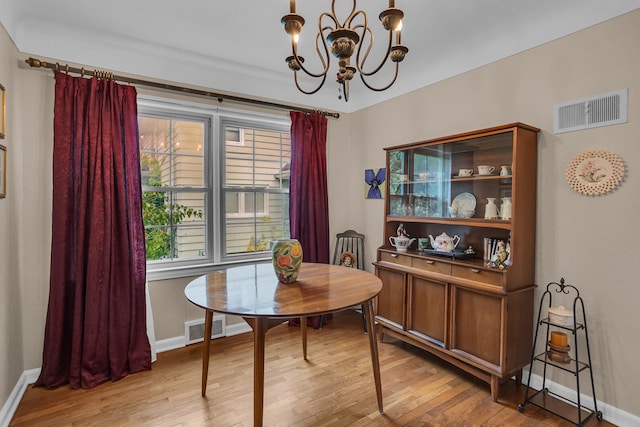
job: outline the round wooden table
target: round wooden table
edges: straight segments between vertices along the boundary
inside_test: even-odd
[[[202,376],[202,397],[206,394],[212,321],[214,312],[240,316],[250,325],[254,332],[254,426],[262,426],[263,415],[265,336],[269,328],[291,318],[301,318],[303,356],[306,361],[306,317],[330,313],[347,309],[360,304],[364,305],[378,406],[381,414],[383,410],[377,343],[374,331],[373,300],[382,289],[382,283],[377,276],[361,270],[326,264],[302,263],[297,282],[290,284],[279,283],[270,263],[262,263],[224,269],[199,277],[188,284],[184,292],[189,301],[205,310],[205,322]]]

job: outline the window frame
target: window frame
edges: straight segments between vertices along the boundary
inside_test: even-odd
[[[194,259],[166,261],[147,261],[147,280],[159,280],[199,275],[231,265],[270,261],[271,257],[269,252],[253,252],[242,254],[223,254],[225,245],[223,228],[225,224],[225,207],[222,188],[225,175],[225,126],[250,127],[279,132],[289,132],[291,124],[289,115],[279,115],[227,108],[190,101],[138,94],[138,116],[147,116],[176,119],[197,120],[206,119],[203,164],[204,188],[178,187],[179,191],[186,190],[198,192],[205,191],[204,213],[205,235],[206,242],[205,247],[207,257]],[[263,194],[283,193],[283,191],[271,190]]]

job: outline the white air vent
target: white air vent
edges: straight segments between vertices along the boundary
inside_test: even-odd
[[[187,345],[203,341],[204,333],[204,319],[200,319],[198,320],[185,322],[185,340]],[[225,318],[224,314],[219,316],[214,316],[212,324],[212,334],[211,338],[219,338],[225,336]]]
[[[620,90],[560,104],[555,104],[553,108],[554,114],[554,134],[616,124],[627,123],[627,89]]]

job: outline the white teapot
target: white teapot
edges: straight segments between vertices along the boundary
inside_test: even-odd
[[[401,234],[400,236],[390,236],[389,239],[391,245],[395,247],[398,252],[407,252],[408,247],[417,239],[413,238],[410,238]]]
[[[453,237],[448,236],[444,231],[442,234],[438,236],[434,239],[432,235],[428,235],[431,245],[436,251],[449,252],[456,248],[460,241],[460,237],[456,235]]]

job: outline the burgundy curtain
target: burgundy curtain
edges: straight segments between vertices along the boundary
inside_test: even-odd
[[[299,240],[303,249],[303,261],[308,262],[329,263],[330,255],[327,175],[326,150],[327,118],[317,113],[310,114],[292,111],[290,114],[292,123],[291,128],[291,157],[290,180],[289,213],[291,238]],[[320,327],[320,316],[308,318],[308,323],[315,328]],[[324,316],[324,320],[328,320],[331,316]]]
[[[291,238],[299,240],[302,246],[304,261],[308,262],[329,263],[329,232],[326,148],[327,118],[317,113],[310,114],[291,111],[290,115],[292,120],[291,133],[290,203],[289,208],[290,230]]]
[[[146,269],[144,231],[142,216],[136,93],[135,87],[119,85],[110,80],[79,78],[56,72],[55,79],[52,237],[49,303],[45,331],[42,371],[35,385],[55,388],[68,383],[74,388],[91,388],[106,381],[119,379],[130,373],[151,369],[151,353],[146,331],[145,281]]]

